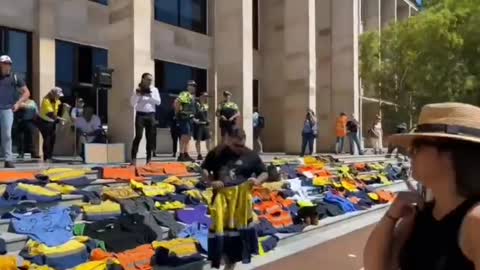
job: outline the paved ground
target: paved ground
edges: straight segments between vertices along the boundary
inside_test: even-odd
[[[311,270],[323,269],[346,270],[357,270],[362,269],[363,265],[362,259],[364,246],[373,226],[368,226],[368,227],[361,229],[322,244],[311,248],[299,253],[263,266],[256,269],[263,270],[288,270],[292,269]]]

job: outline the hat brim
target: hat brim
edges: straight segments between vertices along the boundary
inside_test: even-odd
[[[410,147],[415,139],[437,138],[442,139],[449,139],[453,140],[470,142],[475,143],[480,143],[480,138],[471,136],[463,135],[459,135],[443,133],[409,133],[407,134],[398,134],[392,135],[388,138],[388,142],[393,145],[397,146],[401,146],[406,148]]]

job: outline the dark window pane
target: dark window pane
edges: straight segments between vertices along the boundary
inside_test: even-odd
[[[7,54],[12,58],[13,64],[13,70],[17,73],[21,73],[26,74],[28,70],[28,42],[28,38],[27,33],[23,32],[13,31],[11,30],[7,32],[8,39],[7,37],[8,42],[7,47]]]
[[[90,0],[90,1],[98,3],[104,5],[108,5],[108,0]]]
[[[108,50],[99,48],[93,48],[93,62],[92,60],[93,67],[92,65],[94,71],[96,67],[108,67]]]
[[[202,33],[206,33],[206,0],[186,0],[180,2],[180,26],[187,29]]]
[[[253,20],[253,48],[257,50],[259,49],[259,1],[257,0],[253,0],[253,10],[252,14]]]
[[[92,61],[93,57],[92,47],[81,46],[78,50],[78,63],[77,72],[78,82],[81,83],[92,83],[93,71],[92,67],[93,67]]]
[[[73,84],[75,79],[75,65],[74,67],[75,60],[75,56],[76,46],[70,43],[58,41],[56,43],[56,79],[57,83],[60,82],[64,84]]]
[[[179,11],[178,13],[179,5],[179,1],[181,0],[155,0],[155,19],[166,23],[174,25],[178,25],[179,23]]]
[[[255,79],[254,81],[253,79],[253,107],[255,108],[259,108],[259,81]]]

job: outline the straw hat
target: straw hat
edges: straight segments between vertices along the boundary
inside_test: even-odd
[[[392,135],[389,139],[390,143],[401,146],[409,147],[414,139],[421,138],[443,138],[480,143],[480,108],[472,105],[460,103],[440,103],[436,104],[430,104],[426,105],[422,108],[416,130],[412,133]]]

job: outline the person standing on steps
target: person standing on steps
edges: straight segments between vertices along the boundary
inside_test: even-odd
[[[350,119],[348,120],[347,124],[347,128],[350,146],[350,154],[353,155],[355,154],[355,147],[357,148],[359,156],[364,154],[361,146],[358,133],[359,133],[359,125],[360,127],[358,120],[356,120],[355,116],[352,114]]]
[[[151,161],[154,144],[155,126],[155,118],[156,106],[161,105],[161,100],[158,89],[152,85],[153,77],[150,73],[143,73],[141,79],[141,81],[131,97],[130,101],[136,112],[135,121],[135,137],[132,144],[131,155],[131,164],[136,166],[136,160],[139,144],[143,136],[143,132],[145,128],[147,144],[146,145],[147,155],[146,160],[148,164]]]
[[[236,126],[237,119],[240,115],[239,109],[237,104],[231,101],[232,93],[228,91],[224,91],[223,94],[224,100],[219,104],[217,109],[216,116],[219,117],[219,125],[221,132],[222,141],[224,141],[226,136],[231,133]]]
[[[308,155],[312,155],[314,151],[314,142],[317,135],[318,130],[317,129],[317,119],[316,119],[314,111],[310,109],[308,109],[304,121],[304,123],[302,131],[302,142],[301,155],[299,156],[303,157],[305,154],[305,152],[308,145],[309,150]]]
[[[62,104],[60,98],[64,96],[62,88],[55,87],[49,91],[49,92],[43,99],[41,104],[40,113],[40,118],[37,124],[43,139],[42,149],[43,151],[43,160],[46,162],[52,162],[54,147],[56,140],[56,130],[57,124],[65,125],[65,119],[59,116],[71,107],[65,103]]]
[[[205,142],[207,152],[210,151],[210,134],[208,112],[208,98],[209,96],[207,92],[203,92],[196,104],[196,113],[194,118],[193,135],[195,141],[196,149],[198,155],[197,160],[203,160],[203,157],[201,153],[201,142]]]
[[[34,140],[35,122],[39,114],[38,107],[34,100],[30,99],[20,104],[21,109],[18,111],[16,116],[18,121],[17,138],[17,142],[18,158],[23,159],[25,153],[30,153],[32,158],[36,159],[40,158],[37,153],[35,146]]]
[[[346,127],[348,119],[345,113],[343,111],[338,118],[336,124],[336,144],[335,146],[336,154],[340,154],[344,153],[344,148],[345,138],[347,135],[347,127]]]
[[[189,156],[188,152],[191,139],[193,131],[193,120],[196,113],[195,99],[196,89],[196,82],[193,80],[189,80],[187,83],[187,91],[181,92],[177,98],[174,103],[176,113],[176,117],[178,128],[180,135],[180,154],[177,161],[187,161],[191,162],[195,160]]]
[[[14,118],[14,113],[20,109],[20,104],[27,101],[30,95],[30,92],[25,83],[25,82],[12,71],[12,59],[6,55],[2,55],[0,58],[0,121],[1,143],[5,156],[4,168],[16,168],[13,162],[12,145],[12,129]],[[18,97],[20,92],[20,98]]]
[[[264,117],[260,114],[257,107],[255,107],[254,110],[252,117],[253,121],[253,126],[254,146],[254,150],[258,153],[263,153],[263,144],[261,139],[262,135],[262,132],[265,126],[265,121]]]
[[[173,107],[169,112],[169,123],[170,133],[172,141],[172,157],[176,158],[177,156],[178,147],[178,143],[180,136],[177,123],[175,110]]]

